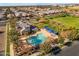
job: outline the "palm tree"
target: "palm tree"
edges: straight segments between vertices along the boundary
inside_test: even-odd
[[[50,42],[46,42],[40,45],[40,51],[44,53],[45,53],[45,54],[50,52],[52,48],[50,44],[52,44]]]
[[[17,31],[13,28],[12,28],[9,33],[9,38],[12,42],[17,43],[18,39],[18,35]]]
[[[71,31],[69,35],[68,34],[68,38],[71,40],[74,40],[78,38],[79,34],[78,30],[75,29],[77,28],[70,28]]]
[[[63,44],[64,44],[64,40],[66,40],[61,36],[59,34],[58,43]]]
[[[16,30],[16,20],[18,19],[14,18],[14,15],[13,17],[9,19],[10,30],[8,34],[9,34],[9,38],[12,42],[17,44],[18,40],[18,36],[19,34]]]

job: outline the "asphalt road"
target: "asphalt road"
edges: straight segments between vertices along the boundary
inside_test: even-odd
[[[56,55],[51,54],[53,55],[51,56],[79,56],[79,41],[74,41],[76,42],[73,42],[72,46],[63,48],[62,51],[61,51]]]
[[[0,30],[3,31],[4,31],[3,33],[0,33],[0,56],[4,56],[5,50],[5,31],[5,26],[0,26]]]

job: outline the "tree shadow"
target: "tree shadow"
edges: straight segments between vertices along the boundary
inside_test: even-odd
[[[0,30],[0,34],[3,34],[5,32],[1,32]]]
[[[72,42],[66,42],[64,45],[69,47],[72,46]]]
[[[52,48],[51,52],[53,52],[50,54],[54,55],[52,54],[56,55],[60,53],[61,49],[61,48],[57,46],[57,47]]]

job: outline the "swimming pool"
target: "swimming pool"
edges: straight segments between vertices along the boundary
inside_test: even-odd
[[[33,46],[36,46],[45,42],[47,39],[44,35],[43,33],[39,33],[41,34],[37,34],[37,36],[33,36],[29,38],[28,38],[27,42]]]

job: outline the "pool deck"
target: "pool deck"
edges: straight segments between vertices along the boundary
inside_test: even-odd
[[[45,29],[41,29],[41,30],[32,35],[26,37],[22,37],[21,40],[25,40],[31,36],[36,36],[38,34],[42,33],[46,36],[45,37],[52,39],[57,39],[59,37],[56,35],[53,34],[55,33],[50,33]]]
[[[42,33],[48,38],[55,39],[59,37],[53,33],[49,33],[46,29],[40,29],[42,30],[36,33],[37,34]]]

